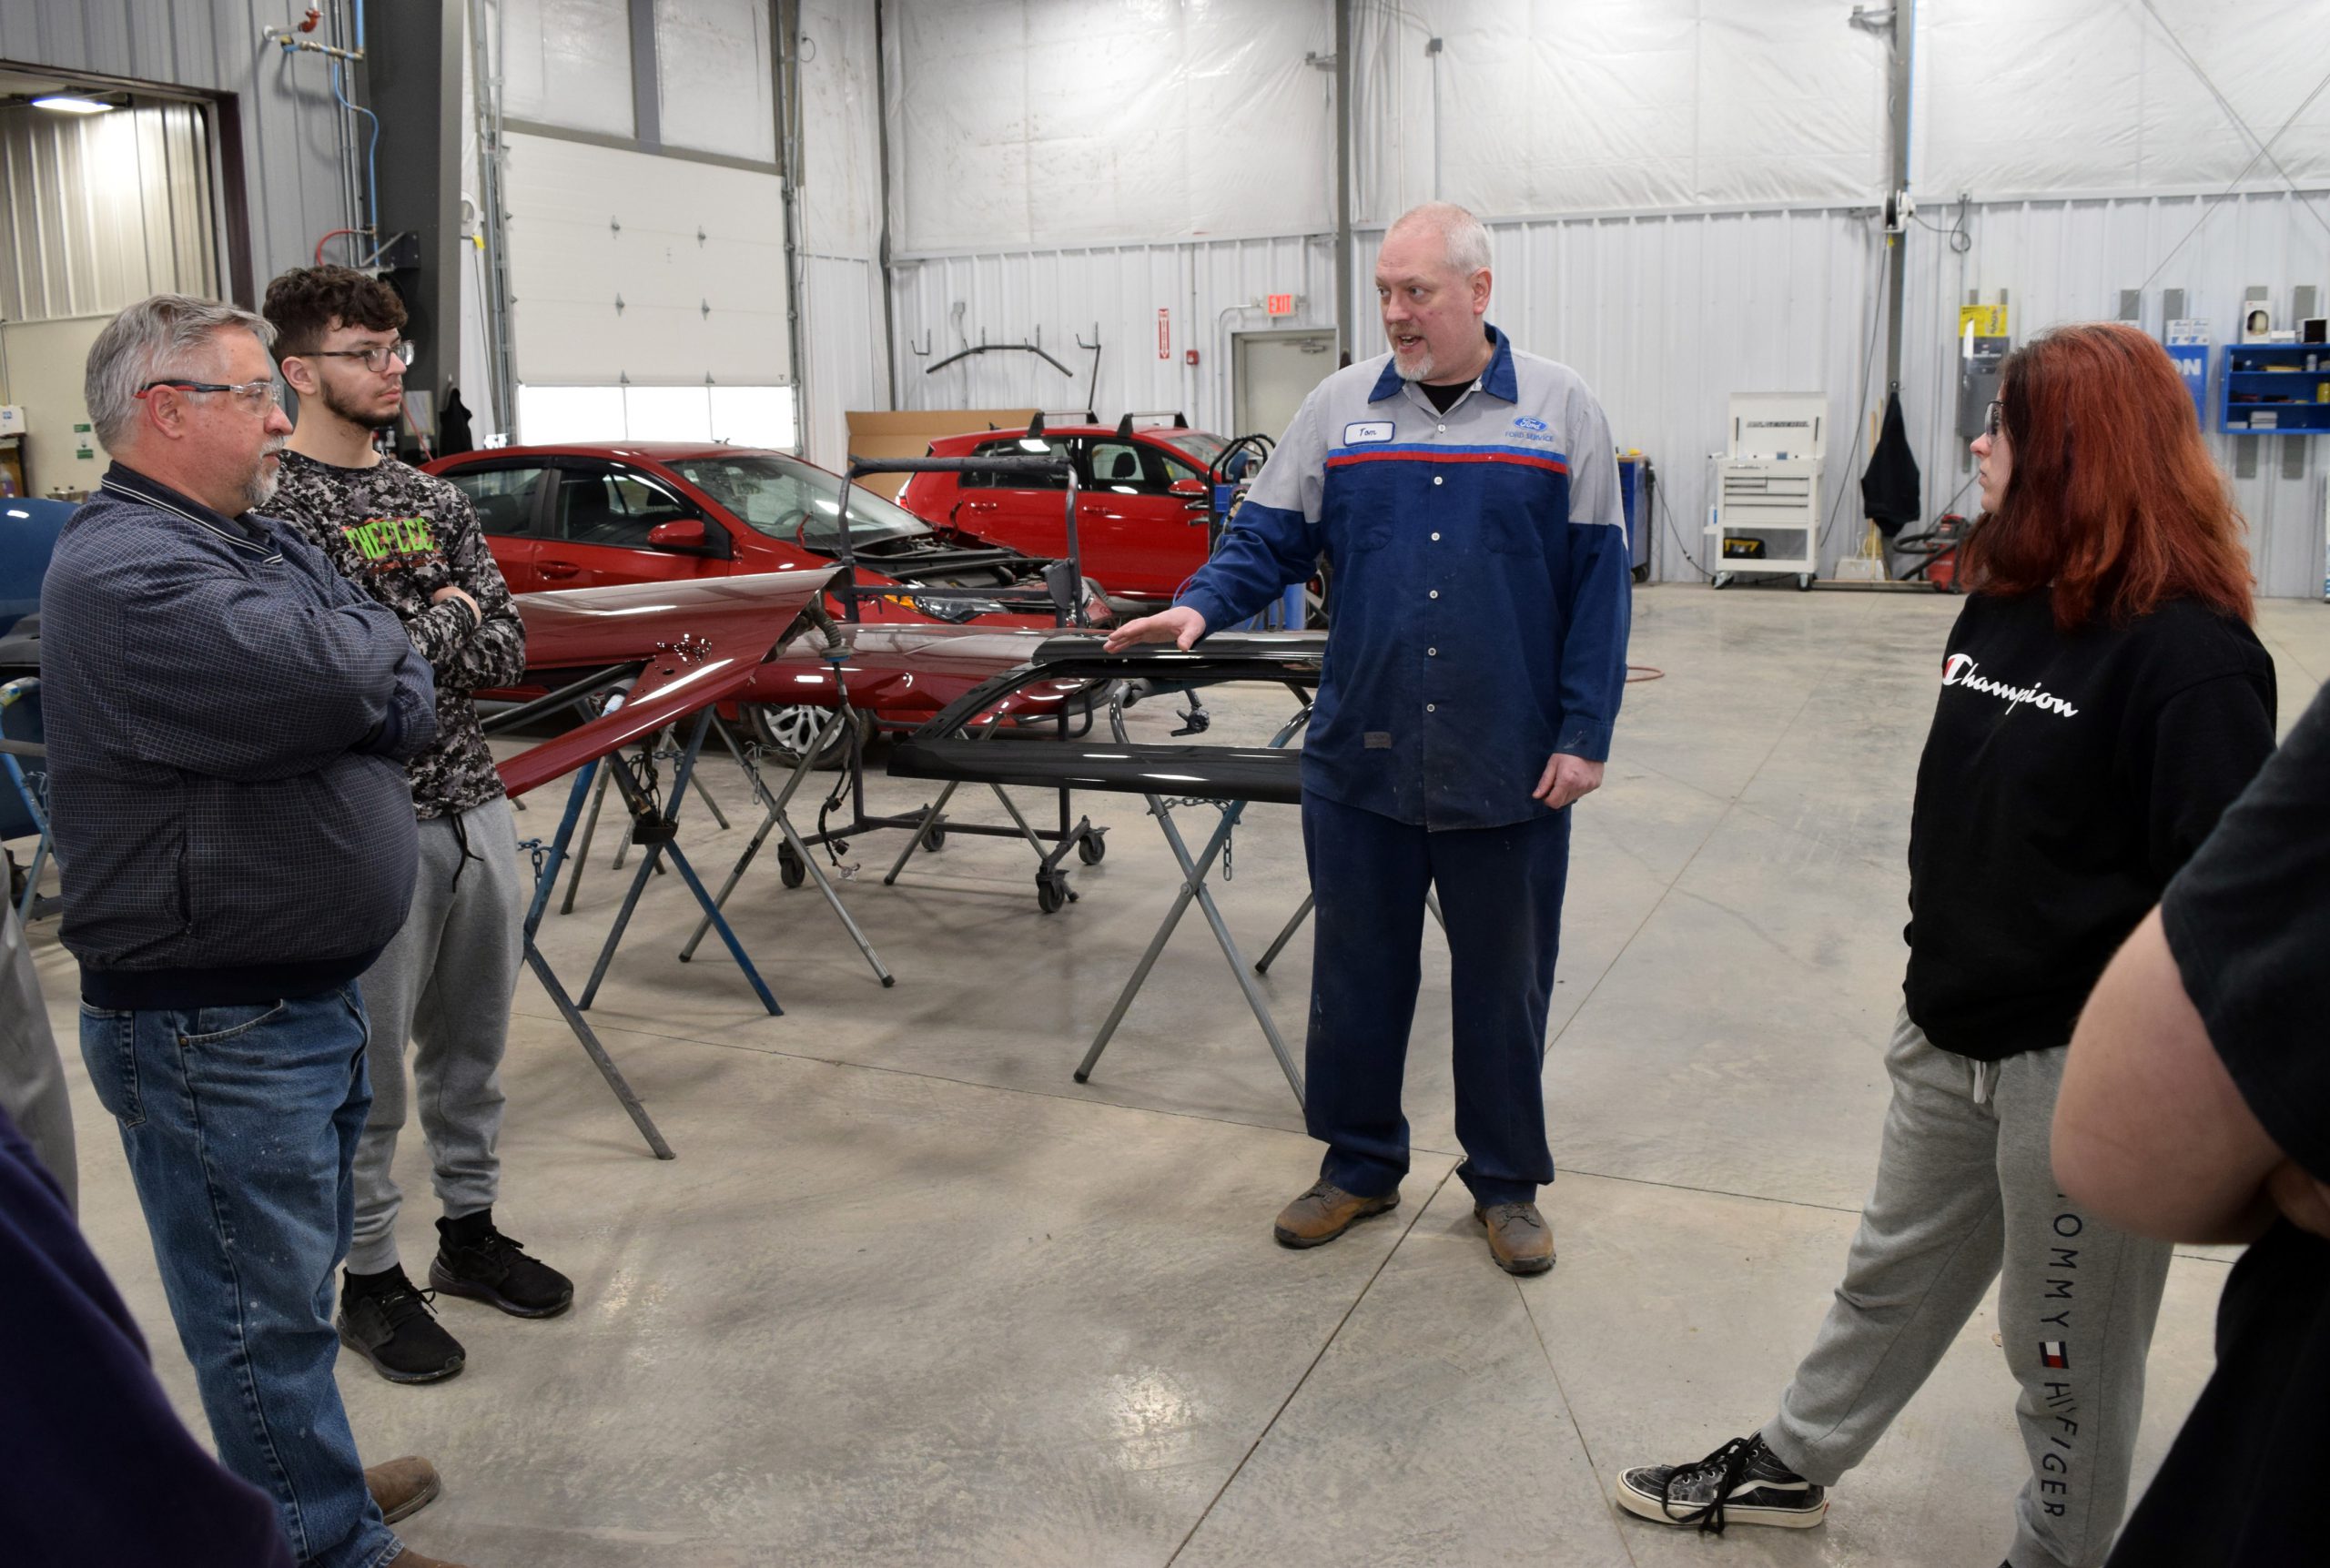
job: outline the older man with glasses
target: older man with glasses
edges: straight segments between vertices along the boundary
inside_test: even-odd
[[[287,433],[263,319],[217,301],[161,294],[127,309],[99,334],[87,359],[86,402],[114,465],[61,534],[42,592],[45,716],[65,905],[61,938],[80,962],[82,1049],[97,1098],[117,1121],[167,1296],[223,1462],[271,1497],[297,1560],[326,1568],[429,1567],[383,1522],[435,1492],[425,1461],[362,1471],[333,1377],[332,1271],[351,1240],[353,1157],[370,1103],[365,1017],[356,983],[403,923],[416,876],[415,822],[403,765],[436,735],[431,671],[394,612],[362,595],[292,529],[265,517]]]

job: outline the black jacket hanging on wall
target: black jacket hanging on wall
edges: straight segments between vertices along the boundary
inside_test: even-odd
[[[1918,521],[1920,512],[1920,471],[1909,444],[1898,389],[1889,393],[1880,435],[1861,481],[1865,514],[1879,524],[1889,539],[1906,524]]]

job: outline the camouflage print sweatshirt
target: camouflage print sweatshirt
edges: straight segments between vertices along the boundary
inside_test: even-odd
[[[439,739],[408,764],[416,814],[423,820],[475,808],[504,794],[479,724],[471,693],[515,684],[524,670],[524,631],[503,578],[491,557],[471,502],[455,486],[390,457],[366,469],[339,468],[288,450],[282,458],[279,492],[264,512],[285,521],[322,549],[339,572],[399,616],[412,642],[435,670]],[[457,598],[431,604],[431,594],[450,584],[468,592],[483,612],[481,622]]]

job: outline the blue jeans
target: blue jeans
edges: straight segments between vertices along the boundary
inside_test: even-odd
[[[402,1550],[370,1497],[335,1380],[334,1269],[350,1246],[353,1205],[352,1160],[371,1098],[365,1064],[367,1022],[354,985],[273,1005],[126,1011],[81,1007],[81,1047],[97,1098],[117,1121],[181,1343],[192,1364],[221,1462],[274,1499],[295,1556],[316,1568],[377,1568]]]
[[[1349,1192],[1377,1197],[1396,1189],[1409,1167],[1409,1128],[1401,1104],[1405,1057],[1418,989],[1426,890],[1437,889],[1451,955],[1455,1132],[1466,1157],[1457,1173],[1480,1204],[1530,1200],[1555,1174],[1546,1136],[1541,1076],[1566,877],[1570,813],[1547,811],[1513,826],[1435,832],[1305,793],[1301,809],[1315,902],[1313,981],[1305,1068],[1307,1130],[1328,1146],[1321,1177]]]

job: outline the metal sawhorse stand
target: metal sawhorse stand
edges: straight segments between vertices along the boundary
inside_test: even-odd
[[[676,1157],[585,1017],[647,881],[667,854],[771,1016],[781,1015],[781,1007],[674,841],[676,817],[713,715],[708,706],[694,716],[668,797],[660,806],[620,749],[577,768],[558,828],[547,845],[537,838],[520,845],[534,856],[535,886],[523,925],[524,959],[658,1159]],[[571,996],[536,942],[538,932],[602,761],[633,816],[633,838],[647,849],[579,1001]],[[539,703],[502,718],[504,723],[543,708]],[[582,703],[589,693],[572,694],[557,694]]]
[[[782,880],[794,886],[804,877],[812,879],[886,989],[895,985],[895,979],[850,912],[787,814],[787,806],[831,741],[845,723],[856,732],[856,712],[847,702],[845,690],[841,705],[798,760],[781,789],[772,796],[757,768],[725,724],[714,720],[716,728],[765,807],[765,818],[739,857],[701,923],[678,955],[683,963],[691,960],[700,942],[773,831],[780,834],[783,851],[789,852],[784,860]],[[794,866],[801,866],[801,876],[795,875]]]
[[[1250,800],[1221,802],[1221,818],[1200,855],[1193,859],[1171,814],[1171,806],[1156,794],[1145,794],[1150,814],[1156,817],[1184,877],[1169,910],[1073,1077],[1079,1083],[1086,1082],[1192,900],[1199,905],[1300,1106],[1305,1101],[1302,1077],[1263,997],[1205,884],[1217,859],[1222,855]],[[1307,723],[1312,709],[1307,703],[1269,742],[1271,749],[1283,749]],[[1129,742],[1122,717],[1122,701],[1110,703],[1111,731],[1119,743]]]

